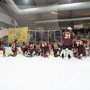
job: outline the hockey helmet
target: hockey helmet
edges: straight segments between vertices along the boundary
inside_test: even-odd
[[[81,39],[81,36],[79,35],[78,34],[77,39]]]
[[[74,28],[68,27],[67,30],[72,30]]]
[[[39,44],[39,42],[36,43]]]
[[[22,43],[25,44],[25,42]]]
[[[31,44],[31,41],[29,41],[29,44]]]
[[[44,40],[45,41],[47,41],[45,37]]]
[[[17,40],[16,38],[14,42],[17,42]]]
[[[52,41],[55,42],[55,40]]]
[[[33,41],[31,41],[31,44],[33,44]]]

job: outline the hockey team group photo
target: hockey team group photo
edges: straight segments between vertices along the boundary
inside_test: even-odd
[[[61,37],[62,37],[62,41],[61,42],[57,42],[57,40],[53,39],[52,42],[49,43],[47,37],[44,37],[42,41],[37,41],[36,44],[33,40],[29,40],[26,44],[26,42],[23,42],[19,43],[17,38],[15,39],[14,40],[11,44],[11,49],[12,53],[7,52],[8,54],[6,55],[5,53],[6,49],[5,47],[5,43],[4,41],[0,41],[0,49],[3,53],[3,56],[5,56],[9,57],[10,56],[14,57],[18,55],[20,53],[26,57],[31,57],[38,56],[45,57],[45,58],[50,56],[48,55],[53,55],[55,57],[59,57],[63,59],[63,58],[68,57],[68,59],[71,59],[72,57],[80,59],[82,59],[82,57],[89,57],[90,55],[90,42],[88,40],[84,39],[79,35],[75,35],[75,34],[72,30],[74,29],[70,27],[68,27],[64,32],[63,30]],[[19,50],[18,48],[19,46]]]

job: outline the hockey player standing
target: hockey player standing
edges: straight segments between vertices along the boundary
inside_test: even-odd
[[[68,58],[71,58],[72,54],[72,43],[75,36],[73,32],[72,33],[72,28],[70,27],[68,27],[66,31],[64,31],[62,36],[63,38],[63,48],[61,54],[62,58],[64,58],[67,53]]]

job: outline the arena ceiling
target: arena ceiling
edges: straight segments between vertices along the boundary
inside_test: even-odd
[[[75,23],[89,23],[90,21],[90,0],[1,0],[0,5],[0,6],[7,14],[15,19],[19,25],[20,26],[33,26],[47,24],[56,24],[56,23],[61,25],[65,25],[67,24],[69,25]],[[72,3],[72,7],[71,5]]]
[[[65,4],[69,3],[82,2],[90,1],[90,0],[12,0],[18,5],[24,5],[37,6],[45,6],[55,4]]]

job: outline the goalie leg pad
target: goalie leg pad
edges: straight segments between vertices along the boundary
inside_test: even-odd
[[[72,50],[68,50],[67,53],[68,56],[69,54],[72,58],[73,54]]]
[[[63,53],[65,57],[66,53],[65,49],[64,48],[61,52],[60,56],[62,56]]]

